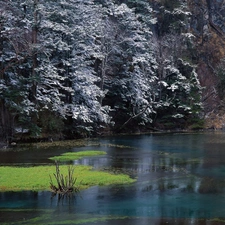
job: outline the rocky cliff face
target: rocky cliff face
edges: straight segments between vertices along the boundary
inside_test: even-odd
[[[225,125],[225,103],[225,95],[224,98],[218,95],[218,82],[219,80],[216,74],[216,70],[219,64],[221,59],[225,58],[225,0],[149,0],[156,11],[160,11],[161,6],[169,10],[171,10],[183,4],[186,4],[189,12],[191,12],[188,29],[195,37],[195,50],[191,53],[192,57],[192,62],[197,65],[197,71],[201,84],[204,88],[202,97],[204,109],[204,117],[206,121],[206,128],[222,129]],[[159,15],[159,23],[161,17]]]
[[[202,86],[205,87],[203,91],[203,101],[205,110],[206,124],[206,128],[222,128],[225,122],[223,118],[225,118],[225,108],[222,103],[221,99],[218,96],[217,86],[218,80],[215,71],[221,59],[225,57],[225,0],[187,0],[188,5],[189,9],[192,14],[190,24],[190,30],[196,37],[196,48],[195,59],[197,66],[197,72],[199,76]]]

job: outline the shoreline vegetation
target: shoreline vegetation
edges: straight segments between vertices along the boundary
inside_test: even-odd
[[[105,134],[95,137],[89,137],[69,139],[65,139],[61,140],[57,139],[47,139],[42,140],[42,138],[32,138],[32,141],[28,139],[22,140],[24,141],[18,140],[14,140],[14,142],[10,143],[4,142],[0,142],[0,151],[8,151],[16,149],[20,149],[21,150],[29,148],[41,148],[62,147],[76,147],[97,146],[101,146],[98,142],[98,138],[101,137],[128,136],[126,135],[132,136],[141,135],[156,134],[160,134],[181,133],[186,134],[190,133],[219,132],[223,132],[223,130],[221,129],[201,129],[197,130],[183,129],[176,129],[172,130],[161,130],[145,132],[136,132],[112,134]]]
[[[0,192],[11,191],[51,191],[49,176],[55,173],[55,165],[47,165],[43,166],[24,167],[4,166],[0,166]],[[135,182],[135,180],[124,174],[115,174],[108,172],[93,170],[93,167],[84,165],[73,165],[74,169],[74,178],[76,178],[76,183],[79,187],[78,186],[79,190],[87,189],[89,187],[98,185],[101,186],[105,185],[122,184],[127,184]],[[58,159],[56,160],[63,161],[74,160],[78,158],[89,156],[97,156],[106,154],[106,152],[96,151],[83,151],[79,152],[71,152],[65,153],[59,156],[53,157],[53,160]],[[60,165],[60,170],[62,174],[67,175],[68,171],[68,165]]]

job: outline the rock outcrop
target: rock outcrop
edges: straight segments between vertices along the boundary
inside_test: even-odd
[[[218,78],[215,73],[215,71],[221,59],[225,57],[225,0],[187,0],[190,12],[192,13],[190,24],[190,31],[195,35],[196,39],[196,56],[197,72],[202,86],[204,87],[202,96],[204,105],[206,124],[206,128],[214,128],[219,129],[223,128],[225,121],[225,107],[221,106],[221,100],[218,95],[217,84],[218,86]]]

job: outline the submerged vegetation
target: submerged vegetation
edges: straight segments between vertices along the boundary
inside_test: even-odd
[[[97,224],[130,224],[134,222],[136,224],[142,224],[146,223],[151,224],[171,224],[175,223],[184,224],[197,224],[201,225],[209,223],[211,225],[218,225],[225,224],[225,220],[222,218],[203,219],[203,218],[199,219],[187,218],[178,218],[174,219],[168,218],[152,218],[128,216],[118,215],[98,215],[76,214],[71,213],[66,214],[66,218],[57,217],[53,218],[52,215],[55,212],[52,210],[47,210],[39,209],[41,210],[17,209],[0,209],[0,213],[4,214],[8,219],[8,221],[0,224],[11,225],[13,224],[20,225],[28,224],[33,225],[42,225],[44,224],[55,225],[56,223],[62,225],[69,225],[73,224],[78,225],[86,224],[84,225]],[[20,214],[25,214],[29,216],[24,222],[24,217],[19,221],[17,220],[14,224],[16,214],[16,219]],[[34,213],[38,213],[38,215]]]
[[[1,217],[0,219],[0,223],[6,225],[10,225],[14,224],[19,225],[27,224],[32,225],[41,225],[46,224],[53,225],[57,224],[64,225],[68,225],[75,224],[73,225],[92,224],[97,224],[106,221],[123,221],[130,218],[131,217],[126,216],[110,215],[90,215],[92,216],[85,214],[77,214],[69,213],[71,214],[66,214],[66,220],[65,217],[52,217],[54,210],[45,209],[45,210],[41,209],[37,210],[23,209],[1,209],[0,212],[1,213],[7,216],[7,222],[1,223]],[[15,216],[16,214],[16,218],[22,214],[26,214],[26,216],[29,216],[25,221],[23,217],[19,222],[17,219],[15,224],[14,220],[15,222]]]

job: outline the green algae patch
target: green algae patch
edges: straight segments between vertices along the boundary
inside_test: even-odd
[[[4,224],[3,222],[2,224],[0,219],[0,224],[5,225],[10,225],[14,224],[19,225],[26,224],[33,225],[31,224],[40,225],[46,224],[51,225],[59,224],[57,225],[70,225],[74,224],[78,225],[87,224],[97,224],[103,222],[111,221],[113,220],[115,221],[128,219],[129,217],[125,216],[109,215],[98,216],[100,215],[76,214],[78,213],[72,214],[70,213],[62,215],[56,215],[53,210],[39,209],[41,210],[25,209],[8,209],[4,210],[0,210],[0,214],[4,214],[5,218],[8,220],[4,220]]]
[[[51,166],[46,166],[24,167],[14,167],[6,166],[0,167],[0,191],[19,191],[30,190],[37,191],[46,190],[50,190],[50,180],[49,175],[52,176],[55,171],[55,166],[53,165]],[[134,182],[135,180],[130,178],[128,175],[122,174],[112,174],[107,172],[99,171],[92,170],[92,166],[76,165],[75,168],[74,177],[77,178],[76,184],[79,185],[79,189],[85,189],[91,186],[100,185],[122,184],[126,184]],[[68,165],[60,165],[60,172],[66,176],[68,172]]]
[[[68,225],[75,224],[73,225],[91,224],[97,224],[101,222],[104,222],[112,220],[123,220],[129,217],[121,216],[122,217],[116,216],[103,216],[101,217],[95,217],[89,218],[77,219],[71,218],[70,220],[68,219],[60,219],[59,217],[57,221],[55,221],[49,220],[48,225],[55,225],[57,223],[59,225]],[[33,224],[37,225],[39,224],[41,225],[45,223],[46,221],[47,220],[42,220],[41,218],[35,221],[33,220],[26,221],[30,223],[28,224]]]
[[[55,156],[48,159],[50,159],[56,161],[68,161],[75,160],[85,157],[97,156],[104,155],[107,153],[103,151],[88,150],[90,151],[69,152],[64,153],[59,156]]]
[[[214,218],[209,220],[211,221],[209,222],[218,222],[220,225],[221,223],[225,224],[225,219],[221,218]]]

